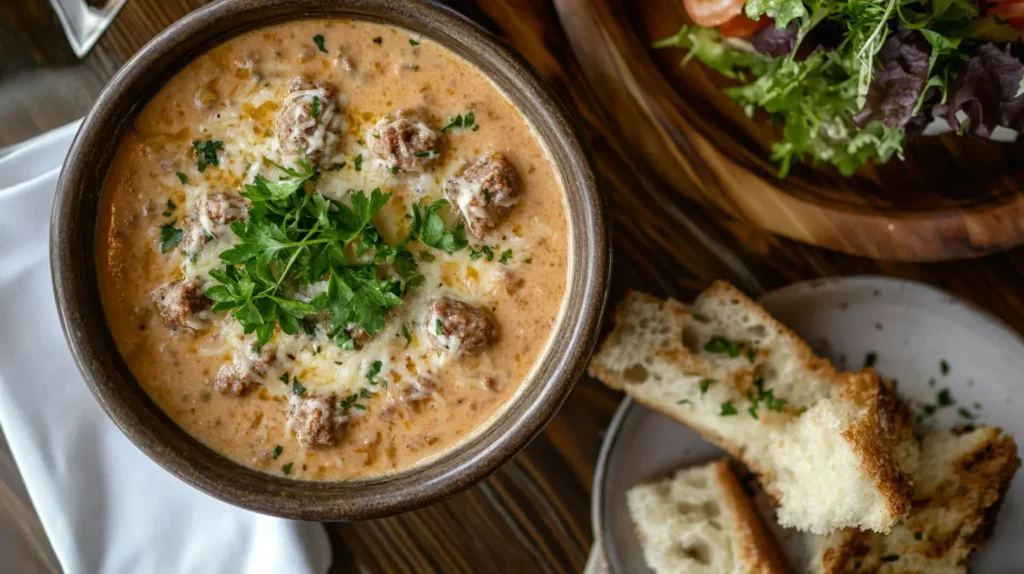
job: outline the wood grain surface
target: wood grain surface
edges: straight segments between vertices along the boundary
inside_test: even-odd
[[[802,279],[845,274],[885,274],[924,281],[946,289],[990,309],[1020,330],[1024,324],[1024,248],[966,261],[925,264],[891,263],[840,254],[780,237],[750,223],[741,214],[715,205],[690,192],[693,182],[666,169],[679,151],[654,142],[643,147],[633,131],[648,129],[635,102],[616,89],[623,78],[580,66],[580,61],[593,61],[584,53],[605,50],[613,38],[575,36],[571,46],[562,21],[592,16],[603,0],[557,0],[463,0],[449,3],[510,42],[549,80],[584,119],[613,219],[615,250],[612,301],[630,287],[685,300],[713,279],[728,279],[752,295]],[[546,430],[524,452],[485,481],[443,503],[395,517],[363,523],[325,525],[334,547],[334,572],[581,572],[591,543],[590,496],[593,469],[604,430],[620,397],[591,380],[583,380]],[[81,63],[70,57],[55,19],[43,0],[13,0],[0,24],[0,122],[13,128],[0,132],[0,147],[63,123],[86,110],[106,80],[145,42],[180,16],[204,3],[197,0],[131,0],[95,49]],[[52,112],[58,99],[72,106],[71,111]]]

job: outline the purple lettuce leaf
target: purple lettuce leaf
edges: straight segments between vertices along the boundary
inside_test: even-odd
[[[872,121],[879,121],[889,128],[905,126],[911,119],[928,79],[929,63],[932,47],[923,35],[915,30],[904,29],[889,36],[878,55],[882,69],[876,70],[867,94],[864,107],[854,118],[855,123],[862,128],[866,126]]]
[[[949,84],[946,119],[952,129],[960,131],[962,126],[956,116],[958,111],[963,111],[968,121],[966,132],[979,138],[988,138],[997,125],[1020,131],[1024,128],[1024,95],[1020,94],[1024,77],[1024,63],[1010,52],[1010,45],[1000,48],[990,42],[977,48],[956,78]]]

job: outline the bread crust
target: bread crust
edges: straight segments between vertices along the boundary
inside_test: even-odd
[[[784,574],[790,571],[788,564],[762,516],[756,510],[750,497],[745,493],[730,466],[728,459],[721,459],[713,463],[716,477],[725,494],[725,501],[736,519],[734,531],[737,538],[738,557],[747,567],[747,571],[753,574]]]

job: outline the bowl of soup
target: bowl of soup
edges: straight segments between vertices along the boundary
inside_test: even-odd
[[[86,382],[109,416],[140,449],[173,474],[215,497],[261,512],[305,519],[348,520],[393,514],[446,497],[487,475],[525,446],[557,410],[582,372],[595,340],[606,294],[610,255],[602,205],[578,127],[571,114],[532,68],[495,38],[447,8],[424,2],[259,0],[216,3],[194,12],[154,39],[120,70],[83,124],[65,163],[53,212],[51,251],[55,295],[68,342]]]

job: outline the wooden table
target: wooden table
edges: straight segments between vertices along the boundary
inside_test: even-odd
[[[968,261],[928,264],[895,264],[843,255],[780,238],[691,201],[652,175],[652,171],[609,125],[616,111],[602,108],[573,54],[557,15],[569,5],[579,6],[582,0],[456,0],[448,3],[503,37],[526,56],[567,98],[585,121],[614,222],[615,245],[612,302],[630,287],[686,300],[713,279],[727,279],[753,295],[802,279],[847,274],[885,274],[929,282],[988,308],[1019,329],[1024,328],[1024,249]],[[356,524],[325,524],[333,544],[335,572],[541,572],[582,571],[592,541],[590,503],[593,471],[604,430],[621,396],[590,380],[583,380],[548,427],[524,452],[486,480],[448,501],[397,517]],[[137,49],[173,21],[206,2],[199,0],[131,0],[95,49],[79,63],[64,40],[55,16],[44,0],[13,0],[0,25],[0,121],[6,127],[0,135],[0,147],[72,120],[86,112],[104,84]]]

